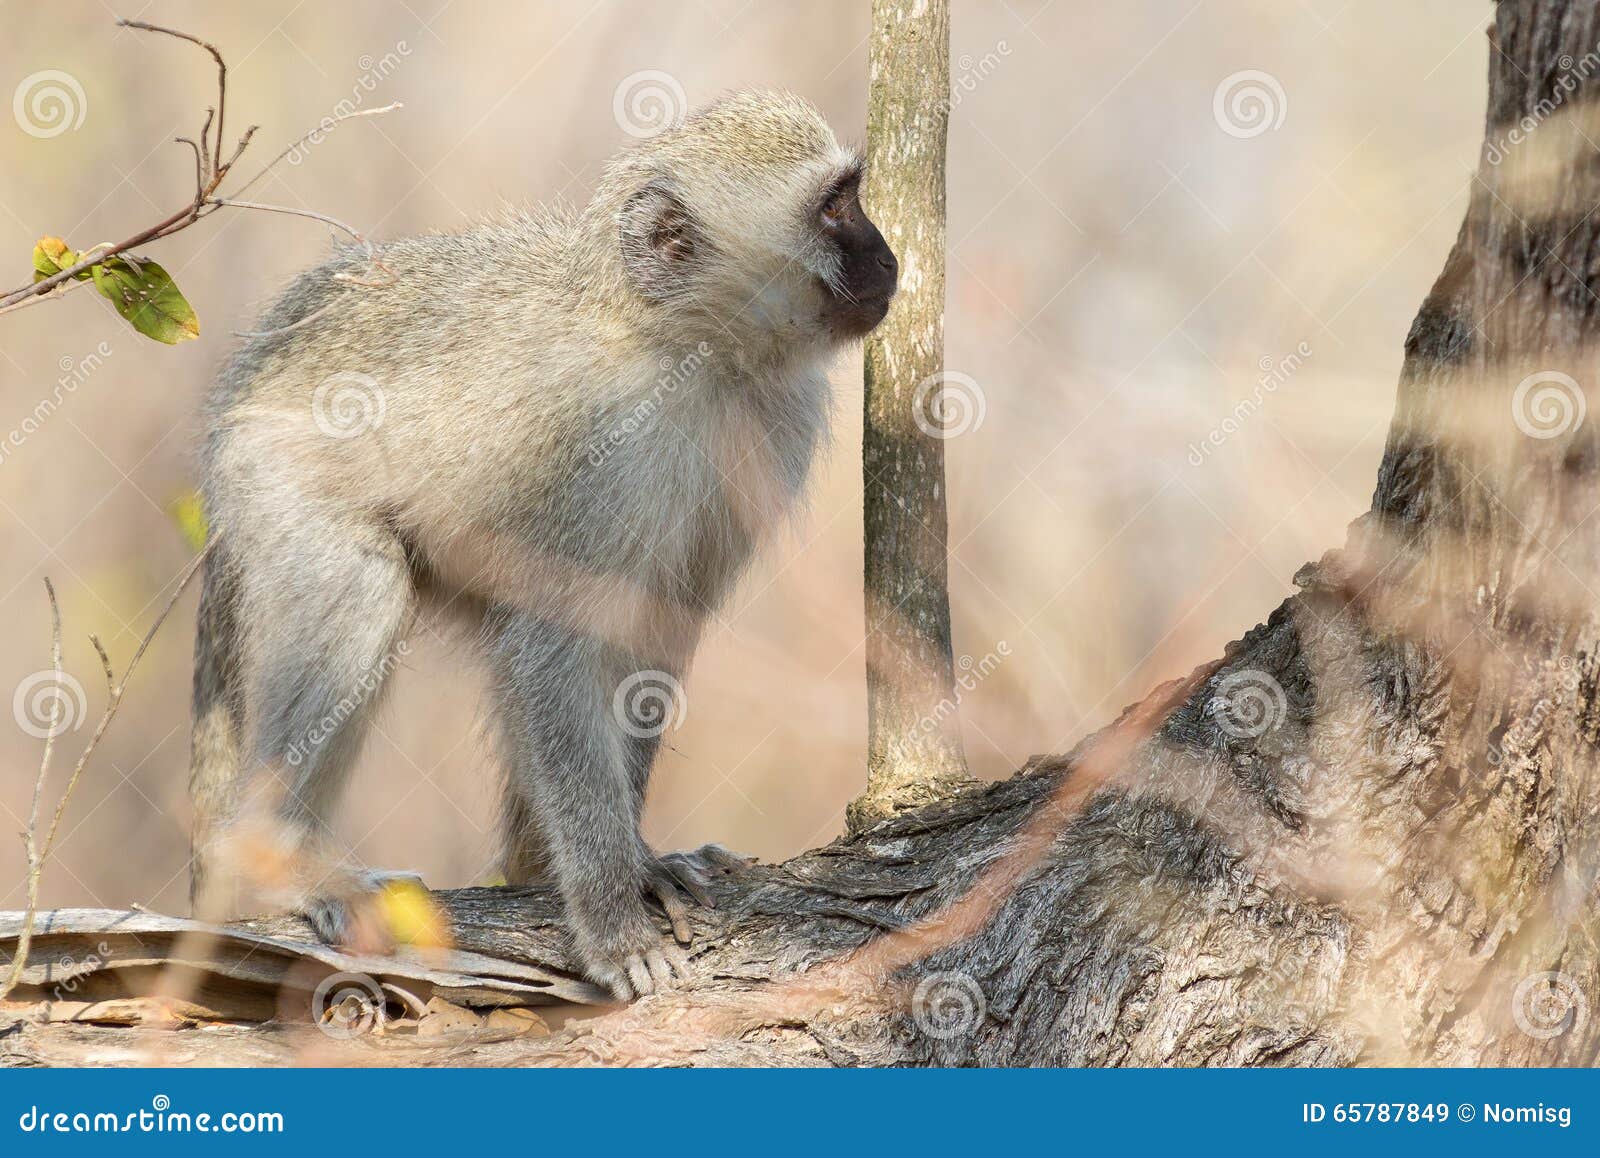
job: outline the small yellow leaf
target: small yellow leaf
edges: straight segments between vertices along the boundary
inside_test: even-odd
[[[199,492],[191,490],[179,495],[168,504],[168,511],[188,546],[195,551],[203,549],[208,537],[208,526]]]
[[[421,882],[405,879],[385,881],[379,900],[380,911],[391,935],[396,942],[424,948],[450,946],[451,940],[449,920]]]
[[[76,263],[81,256],[73,252],[62,239],[54,237],[46,237],[39,240],[34,247],[32,258],[35,282],[41,281]],[[83,280],[89,274],[85,271],[78,275],[78,280]]]

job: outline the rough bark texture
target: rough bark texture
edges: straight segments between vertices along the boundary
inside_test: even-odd
[[[1347,546],[1298,573],[1299,591],[1217,662],[1162,688],[1066,756],[1036,760],[1016,778],[883,821],[864,833],[718,885],[723,907],[705,915],[696,952],[706,980],[695,989],[561,1022],[541,1036],[428,1050],[370,1039],[340,1047],[357,1060],[469,1063],[868,1064],[1595,1064],[1600,1032],[1590,1006],[1600,995],[1600,666],[1597,661],[1600,421],[1564,419],[1525,382],[1589,385],[1595,382],[1600,235],[1600,156],[1589,98],[1600,78],[1600,0],[1503,0],[1492,39],[1488,139],[1464,228],[1409,337],[1395,420],[1370,513],[1354,526]],[[541,893],[470,890],[445,895],[465,950],[571,973],[554,903]],[[25,1024],[0,1032],[0,1049],[16,1061],[137,1060],[134,1031]],[[290,1027],[165,1034],[180,1060],[285,1060],[308,1056]],[[1528,140],[1506,149],[1507,131],[1525,115],[1537,123]]]
[[[868,739],[868,789],[848,810],[852,830],[947,793],[968,778],[956,712],[947,571],[947,525],[943,439],[950,432],[943,381],[943,347],[946,137],[949,108],[949,15],[947,0],[873,0],[865,208],[882,230],[901,263],[900,291],[887,320],[865,343],[863,455]]]

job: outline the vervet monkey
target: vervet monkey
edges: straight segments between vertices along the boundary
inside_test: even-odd
[[[274,774],[281,794],[271,811],[296,863],[309,866],[420,599],[469,615],[489,673],[506,778],[502,817],[508,882],[554,878],[587,972],[623,1000],[675,985],[687,976],[686,954],[656,931],[645,900],[662,905],[680,942],[689,939],[684,896],[708,905],[707,877],[738,861],[718,848],[659,856],[640,838],[639,820],[664,705],[649,698],[682,677],[707,618],[724,599],[757,545],[791,510],[828,428],[830,359],[883,320],[897,286],[898,262],[858,200],[862,163],[809,104],[786,93],[729,95],[613,159],[582,211],[536,210],[457,233],[410,238],[380,248],[392,285],[348,287],[365,258],[353,249],[294,281],[220,377],[207,405],[202,498],[217,540],[206,565],[196,652],[193,758],[197,895],[205,896],[207,867],[244,810],[240,778],[252,770]],[[292,874],[291,898],[329,941],[350,943],[376,882],[345,870],[303,867]]]

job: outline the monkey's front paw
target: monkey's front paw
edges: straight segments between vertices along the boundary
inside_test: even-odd
[[[662,943],[642,950],[592,962],[589,971],[594,980],[611,991],[618,1000],[626,1002],[644,996],[677,988],[691,977],[692,970],[686,954],[674,944]]]
[[[313,893],[302,899],[297,908],[310,924],[315,935],[324,943],[362,954],[385,955],[393,952],[396,941],[384,904],[385,893],[393,885],[423,887],[421,877],[414,873],[400,872],[364,871],[326,882]]]

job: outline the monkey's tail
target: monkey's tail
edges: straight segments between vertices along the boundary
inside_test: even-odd
[[[189,787],[194,816],[191,844],[190,900],[195,912],[215,917],[214,908],[227,904],[217,893],[223,885],[215,873],[219,837],[235,811],[242,757],[243,725],[240,680],[241,640],[238,628],[237,598],[223,542],[216,542],[206,560],[197,623],[192,704],[192,733]]]

